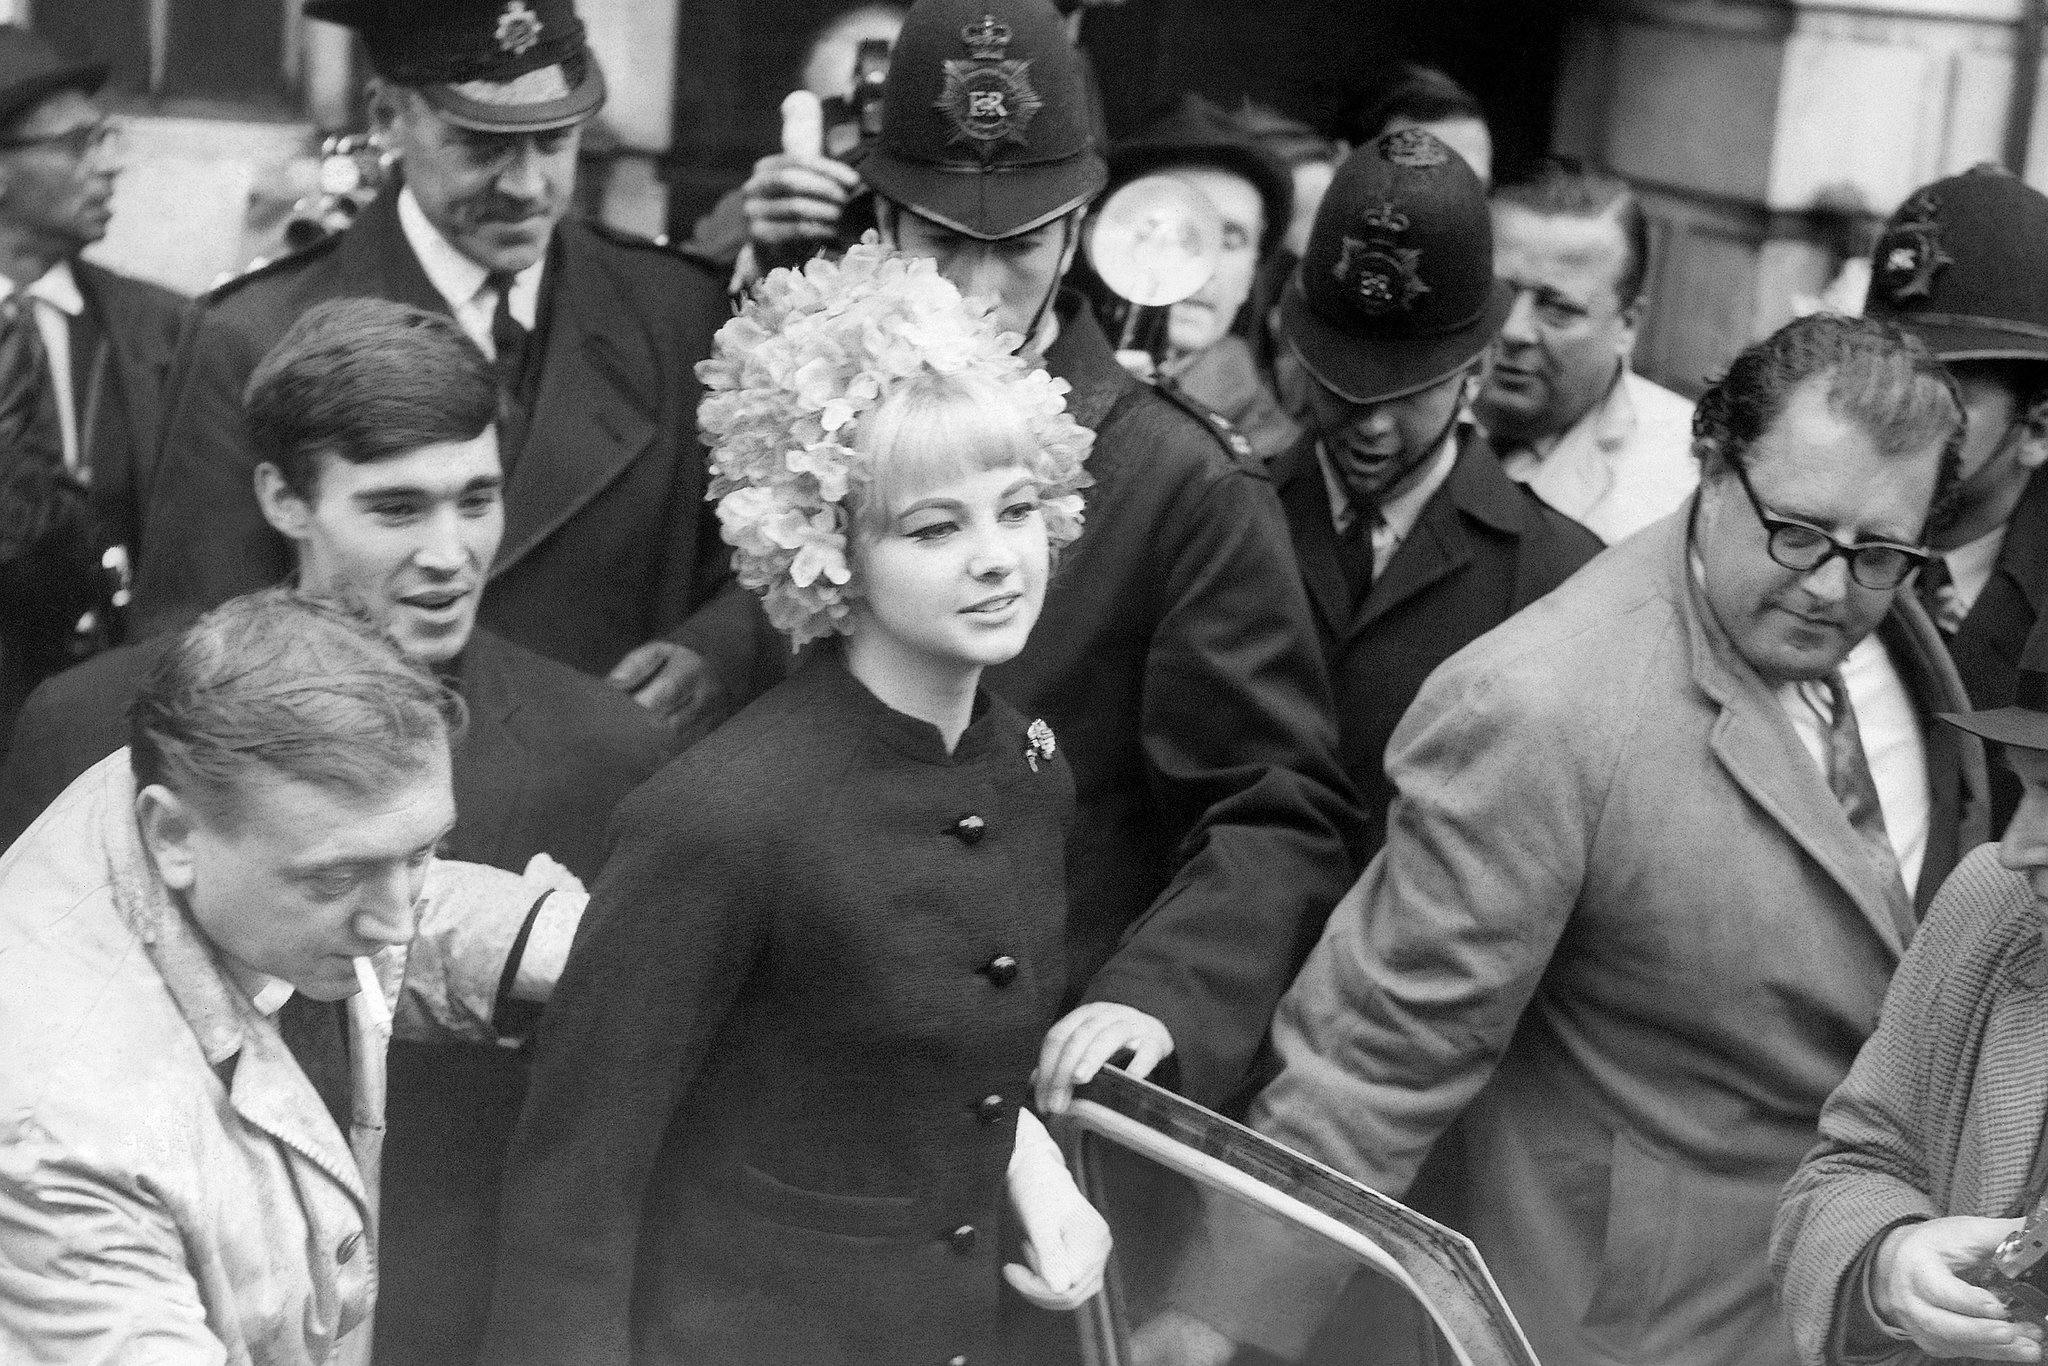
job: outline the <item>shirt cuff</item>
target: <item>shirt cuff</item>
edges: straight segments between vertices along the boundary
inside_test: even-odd
[[[1833,1337],[1835,1346],[1834,1359],[1847,1364],[1876,1362],[1896,1354],[1900,1342],[1911,1342],[1910,1336],[1884,1319],[1876,1309],[1873,1283],[1879,1246],[1892,1231],[1911,1223],[1925,1222],[1917,1216],[1894,1221],[1871,1238],[1847,1271],[1837,1301]]]

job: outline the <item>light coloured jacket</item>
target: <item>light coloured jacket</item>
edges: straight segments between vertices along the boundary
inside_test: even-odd
[[[350,1001],[353,1118],[345,1139],[269,1019],[258,1013],[148,865],[132,814],[134,785],[125,748],[84,773],[0,859],[0,1245],[0,1361],[15,1366],[146,1363],[150,1366],[306,1366],[367,1361],[376,1278],[377,1167],[383,1131],[385,1025],[364,997]],[[543,880],[451,861],[431,872],[417,938],[378,954],[375,964],[400,1035],[491,1041],[490,1018],[507,955],[535,902],[550,890]]]
[[[1279,1011],[1272,1034],[1285,1069],[1251,1111],[1256,1128],[1389,1194],[1403,1193],[1432,1142],[1461,1111],[1468,1154],[1467,1226],[1545,1366],[1791,1366],[1793,1344],[1774,1302],[1765,1256],[1779,1189],[1814,1140],[1820,1109],[1871,1032],[1903,947],[1882,880],[1770,687],[1737,654],[1690,581],[1685,509],[1620,546],[1449,661],[1427,683],[1389,746],[1398,794],[1384,851],[1342,903]],[[1984,839],[1982,753],[1969,738],[1924,718],[1932,817],[1920,888],[1927,901],[1960,853]],[[1962,705],[1960,686],[1924,613],[1901,593],[1883,638],[1922,715]]]
[[[1544,451],[1527,448],[1503,452],[1503,462],[1511,477],[1526,484],[1547,504],[1584,525],[1609,544],[1617,543],[1670,514],[1688,499],[1699,480],[1699,466],[1691,451],[1693,402],[1624,368],[1606,397]]]

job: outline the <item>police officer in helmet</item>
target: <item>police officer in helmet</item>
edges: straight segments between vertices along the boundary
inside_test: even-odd
[[[1127,1047],[1142,1072],[1167,1057],[1164,1077],[1207,1105],[1228,1104],[1242,1084],[1278,996],[1348,882],[1360,817],[1338,761],[1329,686],[1273,489],[1263,473],[1202,418],[1127,375],[1080,296],[1061,284],[1080,244],[1085,208],[1107,181],[1078,51],[1048,0],[921,0],[912,8],[890,63],[879,140],[860,166],[883,235],[905,251],[929,257],[965,292],[995,299],[1002,326],[1071,386],[1069,412],[1095,431],[1088,533],[1066,553],[1032,642],[1018,659],[989,672],[989,685],[1054,725],[1074,759],[1081,809],[1069,847],[1069,1014],[1049,1037],[1042,1076],[1083,1075]],[[786,156],[764,160],[749,205],[757,237],[821,237],[853,174],[815,159]],[[1056,1109],[1067,1097],[1055,1086],[1041,1100]]]

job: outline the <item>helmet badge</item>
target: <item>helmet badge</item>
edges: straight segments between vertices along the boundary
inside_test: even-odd
[[[501,50],[514,56],[521,56],[538,44],[544,24],[524,0],[508,0],[498,20],[494,36]]]
[[[1945,267],[1954,264],[1953,258],[1941,247],[1936,201],[1924,191],[1907,204],[1900,217],[1880,241],[1874,256],[1879,283],[1895,305],[1914,298],[1932,298],[1935,276]]]
[[[1383,202],[1366,208],[1356,220],[1361,235],[1346,234],[1333,274],[1361,312],[1374,319],[1411,311],[1422,296],[1432,291],[1418,274],[1422,250],[1403,246],[1399,241],[1410,225],[1408,217],[1391,204]]]
[[[984,14],[980,22],[964,27],[959,34],[971,57],[948,59],[943,63],[944,87],[934,106],[944,113],[955,130],[949,142],[972,144],[984,161],[992,158],[1003,143],[1026,144],[1025,131],[1044,103],[1029,80],[1030,60],[1005,57],[1013,31],[990,14]]]
[[[1424,169],[1443,164],[1447,156],[1445,146],[1422,129],[1410,127],[1396,130],[1388,134],[1381,140],[1380,149],[1383,159],[1397,166],[1414,169]]]

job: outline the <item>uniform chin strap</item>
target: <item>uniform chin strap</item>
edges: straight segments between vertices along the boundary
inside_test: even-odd
[[[1070,211],[1061,218],[1062,232],[1059,256],[1062,264],[1061,268],[1056,274],[1041,302],[1032,315],[1031,321],[1025,332],[1024,347],[1028,348],[1037,336],[1047,314],[1053,306],[1064,278],[1069,261],[1068,252],[1072,243],[1076,215]]]

